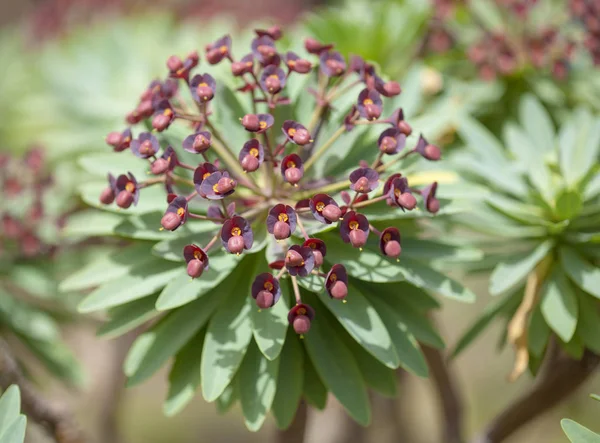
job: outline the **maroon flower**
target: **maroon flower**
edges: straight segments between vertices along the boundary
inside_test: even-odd
[[[426,209],[430,213],[434,214],[438,212],[440,208],[440,202],[435,196],[437,190],[438,182],[434,182],[422,190],[421,194],[425,203]]]
[[[248,250],[252,247],[253,241],[253,233],[249,222],[241,216],[234,216],[224,222],[221,231],[220,236],[223,247],[230,253],[239,255],[244,249]]]
[[[377,188],[378,185],[379,175],[376,171],[370,168],[359,168],[350,173],[349,179],[351,183],[350,188],[356,192],[365,194],[370,192]]]
[[[274,235],[277,240],[282,240],[289,237],[296,227],[297,220],[297,216],[293,208],[284,204],[277,204],[270,210],[266,221],[267,225],[267,229],[269,233]]]
[[[152,126],[156,131],[161,132],[168,128],[175,119],[175,113],[173,108],[168,100],[160,100],[154,108],[155,110],[152,121]]]
[[[253,54],[248,54],[243,57],[238,61],[233,62],[231,65],[231,71],[234,76],[242,76],[245,74],[253,72],[254,62],[254,58]]]
[[[391,125],[399,130],[399,131],[407,136],[411,135],[412,129],[410,125],[404,120],[404,116],[402,108],[397,108],[392,114],[385,122],[392,124]]]
[[[381,133],[378,140],[378,144],[380,151],[386,154],[391,155],[395,154],[399,152],[405,147],[406,141],[406,135],[398,129],[394,128],[388,128]]]
[[[109,186],[102,191],[100,197],[100,203],[107,205],[113,202],[118,191],[116,187],[116,179],[110,172],[107,176]]]
[[[340,53],[336,51],[328,51],[326,52],[321,52],[320,57],[320,71],[328,77],[335,77],[339,76],[343,74],[346,68],[346,64],[344,59]]]
[[[287,139],[291,142],[302,146],[312,142],[310,133],[308,131],[305,126],[292,120],[287,120],[283,123],[282,130]]]
[[[271,273],[260,273],[255,279],[252,285],[251,290],[252,297],[256,300],[257,306],[261,309],[266,309],[275,305],[281,297],[281,291],[279,282]]]
[[[148,158],[154,156],[158,151],[160,147],[157,138],[149,132],[144,132],[139,135],[139,137],[131,142],[131,150],[134,155],[140,158]]]
[[[277,52],[274,41],[270,36],[264,35],[254,39],[251,44],[251,48],[255,58],[264,66],[269,65],[277,58]]]
[[[264,132],[270,128],[274,124],[274,119],[272,115],[268,114],[247,114],[241,120],[242,124],[247,131],[251,132],[260,133]]]
[[[306,38],[304,42],[305,48],[309,53],[318,55],[322,52],[331,50],[334,46],[333,44],[323,44],[315,39],[313,38]]]
[[[415,152],[416,151],[428,160],[435,161],[439,160],[441,157],[441,152],[438,146],[430,144],[421,134],[415,148]]]
[[[401,253],[401,241],[400,234],[398,229],[393,227],[388,227],[381,233],[379,241],[379,246],[381,251],[384,255],[389,256],[393,258],[397,258]]]
[[[404,177],[396,177],[391,181],[391,185],[388,194],[389,198],[393,204],[400,207],[404,210],[411,210],[415,208],[417,202],[410,189],[408,185],[407,179]]]
[[[275,41],[280,39],[282,36],[282,32],[280,27],[276,25],[274,25],[265,30],[263,29],[255,29],[254,31],[257,35],[259,37],[267,36],[271,38],[271,39]]]
[[[231,48],[231,39],[230,35],[225,35],[214,42],[210,44],[206,45],[205,49],[206,53],[206,59],[211,66],[220,62],[225,58],[230,56]]]
[[[290,51],[291,52],[287,52],[285,56],[286,64],[289,70],[297,73],[304,74],[310,72],[312,69],[312,64],[308,60],[301,58],[295,53]]]
[[[281,171],[282,175],[287,182],[293,185],[295,185],[302,179],[304,171],[302,159],[296,154],[291,154],[284,157],[281,162]]]
[[[334,264],[328,273],[325,279],[325,288],[329,296],[336,299],[340,300],[345,299],[348,293],[348,279],[347,272],[344,266],[340,264]]]
[[[288,321],[293,327],[295,332],[300,335],[306,334],[310,330],[311,322],[315,317],[315,312],[313,308],[306,304],[301,303],[296,305],[288,312]]]
[[[311,273],[315,266],[315,261],[312,248],[306,246],[292,245],[288,250],[285,257],[285,265],[288,271],[291,276],[298,276],[305,277]]]
[[[121,133],[117,132],[112,132],[107,135],[106,139],[106,143],[111,146],[112,146],[115,152],[119,152],[123,151],[129,147],[132,139],[132,131],[128,128]]]
[[[342,214],[338,205],[333,198],[326,194],[317,194],[310,199],[309,206],[314,217],[319,221],[326,224],[330,224],[338,221]]]
[[[127,175],[119,175],[116,180],[115,185],[116,202],[118,206],[125,209],[130,207],[132,203],[137,206],[139,198],[139,193],[140,193],[136,179],[129,171]]]
[[[170,146],[166,148],[162,155],[151,164],[151,172],[156,175],[162,174],[169,170],[173,170],[178,163],[178,159],[175,150]]]
[[[208,269],[209,265],[209,260],[207,254],[201,248],[194,244],[190,244],[185,246],[183,251],[184,258],[187,264],[187,271],[188,275],[192,278],[196,278],[200,277],[205,269]]]
[[[182,144],[183,149],[188,152],[195,154],[200,154],[206,152],[210,148],[211,144],[211,134],[206,131],[199,131],[185,138]]]
[[[201,164],[195,169],[193,179],[196,191],[202,196],[204,196],[201,190],[201,186],[204,180],[208,178],[213,173],[218,171],[217,167],[211,163],[207,162]]]
[[[343,241],[347,243],[351,243],[353,247],[361,247],[365,245],[369,234],[369,222],[365,216],[354,211],[347,211],[340,224],[340,234]]]
[[[351,131],[355,126],[354,122],[357,116],[358,108],[354,104],[346,116],[345,114],[344,121],[344,123],[346,131]]]
[[[211,100],[214,96],[216,89],[216,82],[212,76],[208,74],[204,74],[202,75],[196,75],[191,79],[190,84],[190,89],[193,99],[197,102],[201,103],[205,103]]]
[[[259,143],[257,139],[252,139],[245,143],[243,147],[240,151],[238,158],[241,165],[245,172],[253,172],[257,170],[264,160],[264,150],[263,145]]]
[[[314,256],[315,268],[319,268],[323,263],[323,259],[326,255],[326,245],[322,240],[314,238],[309,238],[304,242],[302,246],[311,248]]]
[[[199,61],[199,54],[195,51],[191,51],[183,61],[177,56],[171,56],[167,61],[167,67],[170,71],[169,73],[170,77],[175,78],[180,78],[187,79],[191,70],[198,65]]]
[[[180,226],[186,222],[188,214],[188,203],[186,197],[178,196],[170,202],[168,207],[164,215],[161,220],[161,224],[164,229],[172,231],[176,230]]]
[[[286,83],[286,75],[284,71],[280,68],[275,65],[268,65],[263,71],[261,75],[260,82],[263,90],[269,93],[274,95],[281,91]]]
[[[211,174],[206,178],[202,180],[199,193],[209,200],[219,200],[231,194],[235,191],[236,181],[229,177],[229,173],[217,171]]]
[[[381,115],[382,109],[382,101],[380,95],[377,91],[368,89],[363,89],[359,94],[357,102],[357,108],[359,112],[362,117],[368,120],[373,120],[377,119]]]

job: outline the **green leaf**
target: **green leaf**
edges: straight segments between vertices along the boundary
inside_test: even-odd
[[[450,358],[455,358],[471,344],[488,326],[497,316],[510,307],[517,305],[520,300],[520,294],[516,293],[508,296],[497,299],[488,304],[478,318],[460,337],[450,355]]]
[[[530,354],[540,358],[542,357],[547,343],[550,336],[550,328],[545,321],[539,304],[538,304],[532,314],[529,322],[528,335],[528,347]]]
[[[504,127],[503,132],[504,140],[512,155],[526,166],[530,165],[539,159],[539,157],[535,143],[530,139],[527,133],[525,133],[523,129],[513,123],[509,122]]]
[[[220,308],[212,318],[209,324],[204,345],[201,368],[202,374],[202,390],[204,398],[208,401],[214,401],[224,390],[233,378],[242,361],[252,337],[252,324],[250,316],[252,305],[250,294],[250,288],[257,262],[256,255],[247,255],[238,267],[236,279],[225,280],[226,290],[214,289],[225,299]]]
[[[17,385],[11,385],[0,397],[0,436],[2,436],[3,432],[18,419],[20,412],[21,402],[19,389]]]
[[[557,338],[561,347],[565,350],[565,352],[575,360],[579,360],[583,357],[584,349],[583,341],[581,339],[578,335],[574,335],[571,340],[567,343],[561,340],[560,337]]]
[[[368,291],[363,292],[362,287],[349,280],[347,303],[343,303],[326,295],[321,296],[320,299],[355,341],[378,360],[389,368],[396,368],[400,365],[400,361],[388,332],[382,320],[365,295]],[[371,286],[370,289],[376,289],[376,286]]]
[[[272,406],[272,410],[276,424],[279,429],[286,429],[293,422],[301,398],[304,382],[304,353],[298,337],[291,328],[288,328],[287,335],[279,360],[279,373],[277,383],[277,389]]]
[[[121,305],[154,293],[163,287],[176,276],[180,273],[181,265],[168,262],[158,259],[156,259],[138,266],[132,267],[127,275],[104,284],[90,294],[79,304],[78,309],[80,313],[87,313]]]
[[[156,303],[156,309],[161,311],[175,308],[186,304],[200,297],[229,277],[234,269],[239,265],[239,258],[223,252],[219,252],[210,256],[209,269],[204,272],[200,278],[192,279],[187,275],[187,269],[181,264],[179,274],[172,279],[162,291]]]
[[[597,309],[597,301],[581,291],[579,291],[578,295],[579,313],[577,329],[577,333],[582,339],[586,347],[597,353],[600,353],[600,315]]]
[[[369,424],[371,417],[371,412],[364,379],[352,354],[339,337],[334,332],[333,328],[325,321],[321,321],[316,317],[311,326],[311,331],[305,336],[305,347],[317,372],[327,387],[345,408],[351,417],[364,426]],[[312,306],[317,307],[316,297],[310,297],[305,291],[304,296]]]
[[[304,362],[304,370],[303,393],[306,400],[309,404],[318,410],[322,410],[325,408],[327,401],[328,391],[319,375],[309,357],[305,355]]]
[[[549,240],[537,246],[532,252],[516,256],[508,261],[502,262],[494,269],[490,278],[490,283],[489,290],[492,295],[498,295],[516,289],[526,279],[528,275],[542,259],[546,256],[553,246],[553,242]]]
[[[559,135],[559,150],[560,168],[567,185],[574,186],[587,175],[594,163],[590,159],[597,158],[600,148],[600,119],[593,117],[586,109],[578,109],[567,123],[562,126]]]
[[[236,376],[232,381],[218,398],[215,402],[217,409],[220,414],[223,414],[230,410],[231,408],[239,398],[238,379]]]
[[[171,417],[178,413],[192,400],[199,385],[201,376],[200,369],[202,350],[205,334],[205,330],[202,330],[194,337],[177,353],[173,364],[169,373],[169,387],[167,397],[163,405],[163,411],[166,416]]]
[[[249,346],[239,371],[239,394],[246,425],[249,430],[254,432],[259,430],[264,422],[273,402],[275,396],[276,390],[280,359],[271,361],[264,357],[264,356],[253,341]]]
[[[491,157],[492,160],[499,161],[502,165],[507,162],[502,145],[497,139],[492,132],[487,129],[484,125],[473,118],[467,117],[462,119],[458,129],[459,134],[471,150],[479,154],[481,158]]]
[[[590,394],[590,397],[595,400],[598,401],[600,401],[600,395],[594,394]]]
[[[500,32],[504,27],[504,23],[501,12],[498,6],[495,2],[488,0],[483,0],[475,2],[469,3],[470,8],[475,17],[481,21],[485,29],[492,32]]]
[[[0,430],[0,441],[3,443],[23,443],[25,438],[27,420],[24,415],[20,415],[14,420],[10,426],[1,432],[3,430]]]
[[[214,235],[215,227],[207,224],[202,228],[206,229],[206,233],[199,230],[193,234],[185,235],[175,238],[168,238],[154,245],[151,253],[166,260],[181,262],[184,262],[183,251],[184,247],[189,244],[205,245],[211,240]],[[211,261],[210,265],[212,266],[212,261],[213,255],[211,252]]]
[[[583,200],[581,194],[575,190],[562,189],[556,198],[555,205],[555,216],[560,220],[566,220],[574,218],[579,214],[583,206]]]
[[[541,291],[541,311],[546,321],[553,331],[565,342],[569,342],[576,331],[578,310],[577,298],[566,276],[563,272],[560,266],[556,265]]]
[[[150,253],[151,243],[140,242],[118,251],[112,252],[107,255],[103,255],[87,265],[61,282],[58,289],[62,292],[78,291],[91,288],[107,282],[112,281],[128,274],[136,266],[140,266],[153,258]]]
[[[379,314],[387,329],[391,337],[400,361],[400,365],[406,370],[421,377],[428,377],[428,367],[420,348],[415,338],[408,329],[407,325],[403,322],[401,317],[397,315],[384,300],[376,297],[371,297],[371,302]],[[367,377],[364,378],[368,381]]]
[[[255,306],[252,306],[251,315],[253,336],[259,349],[268,360],[273,360],[277,358],[281,352],[284,345],[288,323],[287,317],[289,309],[285,294],[282,294],[281,298],[272,308],[263,310],[259,309]]]
[[[124,334],[151,319],[155,317],[159,314],[155,309],[155,304],[158,296],[155,295],[142,298],[116,307],[109,310],[110,319],[98,329],[97,336],[108,338],[114,338]]]
[[[560,253],[561,263],[568,276],[582,289],[595,297],[600,298],[600,269],[591,264],[575,251],[568,247],[560,247]]]
[[[538,153],[541,155],[546,152],[552,152],[555,148],[555,133],[554,126],[550,117],[541,103],[531,94],[527,94],[521,101],[519,107],[519,117],[532,142],[536,144]]]
[[[587,428],[569,419],[561,419],[561,426],[563,430],[571,442],[572,443],[600,443],[600,435],[593,432]]]
[[[120,214],[112,213],[95,209],[80,211],[68,216],[66,225],[61,232],[61,236],[72,237],[81,236],[85,237],[100,236],[108,236],[113,235],[117,226],[123,222],[124,216]]]

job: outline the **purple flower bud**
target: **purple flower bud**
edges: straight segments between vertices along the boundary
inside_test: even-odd
[[[184,258],[187,263],[187,271],[189,276],[193,278],[198,278],[202,274],[204,270],[208,268],[209,264],[208,256],[201,248],[194,244],[190,244],[185,246],[183,250]]]
[[[351,243],[353,247],[362,247],[366,243],[369,233],[369,222],[365,216],[354,211],[347,211],[340,224],[340,234],[343,241],[347,243]]]
[[[333,198],[326,194],[316,194],[309,202],[309,206],[314,217],[320,222],[328,224],[338,221],[341,216],[341,210]]]
[[[287,253],[285,258],[285,262],[286,266],[290,266],[295,267],[303,265],[304,261],[304,260],[302,256],[298,251],[290,249]]]
[[[255,132],[259,130],[260,129],[259,124],[259,119],[257,115],[253,114],[247,114],[243,117],[241,122],[245,129],[251,132]]]
[[[273,233],[274,237],[278,240],[282,240],[287,238],[291,235],[290,228],[289,224],[282,221],[277,221],[274,226]]]
[[[380,95],[377,91],[370,89],[363,89],[359,94],[357,102],[357,108],[361,116],[369,120],[373,120],[377,119],[381,115],[382,109],[382,101]]]
[[[281,296],[281,291],[279,281],[273,277],[270,273],[262,273],[256,277],[252,285],[251,290],[252,297],[256,300],[257,305],[260,309],[264,309],[272,307],[278,301]]]
[[[271,94],[277,94],[285,86],[286,80],[286,76],[284,71],[280,68],[274,65],[269,65],[264,69],[260,79],[261,87],[267,92]]]
[[[228,240],[227,244],[227,248],[230,253],[235,254],[240,254],[244,249],[244,241],[242,237],[240,236],[233,236]]]
[[[286,267],[290,275],[294,276],[298,275],[302,277],[306,276],[311,273],[314,268],[314,256],[311,248],[307,246],[292,245],[286,253],[285,262]]]
[[[199,278],[202,274],[204,270],[204,268],[203,264],[200,260],[196,259],[189,261],[187,265],[187,271],[188,275],[192,278]]]
[[[438,212],[440,208],[440,202],[435,196],[437,190],[438,182],[434,182],[422,190],[422,196],[425,203],[425,206],[428,212],[434,214]]]
[[[253,242],[253,234],[250,223],[247,220],[240,216],[234,216],[223,223],[220,234],[222,246],[230,253],[235,254],[240,254],[245,249],[251,249]]]
[[[358,229],[354,229],[349,232],[349,236],[350,242],[352,246],[358,248],[362,247],[366,244],[367,236],[364,231]]]
[[[163,174],[165,172],[169,169],[169,163],[166,159],[160,158],[156,160],[151,164],[151,170],[152,174],[157,175]]]
[[[401,92],[401,88],[398,82],[394,81],[389,81],[385,83],[384,82],[383,89],[385,91],[384,95],[387,97],[392,97],[400,94]]]
[[[328,293],[330,297],[340,300],[345,298],[348,293],[348,279],[347,272],[344,266],[340,264],[334,264],[328,273],[325,279],[325,288]]]
[[[250,154],[246,154],[240,163],[245,172],[252,172],[256,171],[259,167],[260,166],[258,158]]]
[[[366,194],[377,188],[378,185],[379,175],[376,171],[370,168],[366,167],[367,168],[359,168],[355,170],[350,174],[349,179],[351,183],[350,188],[357,192]]]
[[[326,254],[326,247],[325,243],[321,240],[314,238],[309,238],[304,242],[302,246],[306,246],[311,248],[313,253],[315,264],[315,268],[319,268],[323,263],[324,258]]]
[[[214,97],[214,93],[216,89],[216,83],[214,79],[211,75],[207,74],[201,75],[195,75],[190,82],[190,91],[193,98],[196,102],[205,103],[209,101]]]
[[[303,163],[300,157],[296,154],[290,154],[282,159],[281,164],[281,171],[286,181],[293,185],[298,183],[302,179],[303,175]]]
[[[293,208],[287,205],[282,204],[278,204],[270,210],[266,221],[268,232],[274,235],[277,240],[288,238],[295,229],[297,221],[297,215]]]
[[[167,230],[172,231],[176,229],[180,226],[181,222],[181,218],[175,213],[169,212],[162,217],[161,222],[162,227]]]
[[[323,44],[313,38],[306,38],[304,42],[305,49],[310,53],[318,55],[324,51],[328,51],[333,48],[334,44]]]
[[[401,253],[400,234],[397,228],[390,227],[387,228],[381,233],[379,241],[379,245],[381,252],[385,255],[393,258],[397,258]]]
[[[261,290],[258,294],[256,298],[256,302],[257,306],[261,309],[265,309],[269,308],[274,305],[273,304],[274,297],[273,293],[266,290]]]
[[[405,192],[396,196],[396,200],[398,205],[406,209],[411,210],[415,208],[417,203],[416,199],[411,193]]]
[[[262,145],[256,139],[252,139],[244,144],[243,148],[240,151],[238,158],[243,169],[247,172],[252,172],[257,170],[260,165],[264,160],[264,149]]]
[[[134,197],[132,193],[126,190],[121,190],[123,191],[120,191],[116,198],[116,204],[120,207],[124,209],[126,209],[130,207],[134,200]]]
[[[307,316],[303,315],[298,315],[300,316],[295,317],[293,321],[293,326],[294,330],[297,334],[301,335],[305,334],[309,332],[311,326],[311,322],[309,318]]]
[[[115,197],[115,195],[114,190],[110,187],[106,187],[102,192],[100,196],[100,201],[101,203],[106,205],[110,204],[114,201]]]
[[[131,142],[131,150],[133,154],[140,158],[148,158],[154,156],[158,151],[160,146],[158,140],[155,136],[148,132],[144,132],[139,135],[139,137]]]
[[[171,55],[167,60],[166,65],[169,70],[169,71],[174,72],[178,71],[184,67],[183,61],[177,56],[175,55]]]

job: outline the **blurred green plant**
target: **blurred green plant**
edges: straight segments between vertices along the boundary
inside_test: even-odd
[[[600,443],[600,435],[591,431],[587,428],[576,422],[570,419],[561,419],[561,426],[564,432],[572,443]],[[595,400],[600,401],[600,396],[593,394],[590,396]]]
[[[21,404],[19,387],[15,385],[11,385],[0,397],[0,441],[3,443],[23,443],[25,439],[26,428],[27,420],[26,416],[20,413]]]

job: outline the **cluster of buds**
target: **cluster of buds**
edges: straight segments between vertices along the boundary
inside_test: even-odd
[[[573,16],[582,23],[585,30],[585,36],[584,45],[589,52],[595,65],[600,65],[600,0],[570,0],[570,8]]]
[[[49,220],[44,205],[44,196],[51,191],[52,177],[44,173],[45,161],[43,149],[35,147],[28,151],[22,158],[4,154],[0,155],[0,173],[1,193],[0,220],[2,225],[0,232],[0,258],[5,259],[29,258],[54,251],[54,247],[44,242],[38,234],[40,227],[52,223],[59,227],[64,223],[63,218]]]
[[[453,18],[456,11],[456,7],[465,2],[461,0],[432,0],[433,10],[432,16],[428,24],[428,28],[422,44],[421,51],[427,53],[444,53],[450,50],[455,44],[455,39],[452,33],[447,26],[447,22]]]
[[[183,251],[189,277],[200,278],[209,265],[209,252],[219,243],[229,253],[239,255],[253,248],[255,228],[264,227],[281,248],[281,255],[268,266],[272,271],[259,274],[252,283],[251,294],[260,309],[269,309],[281,298],[280,279],[291,278],[296,303],[289,313],[289,322],[298,334],[306,334],[315,315],[314,309],[302,302],[297,278],[323,278],[325,291],[332,299],[343,300],[348,296],[348,276],[343,264],[326,265],[327,246],[323,240],[310,236],[305,228],[307,224],[337,225],[342,240],[356,248],[364,248],[371,233],[378,236],[382,255],[397,260],[402,251],[400,231],[392,226],[379,232],[359,210],[378,203],[410,211],[416,208],[418,195],[427,211],[435,214],[439,209],[435,182],[423,189],[411,188],[406,177],[392,170],[407,156],[421,156],[430,161],[440,160],[440,149],[421,136],[412,149],[406,145],[413,128],[405,121],[402,109],[397,109],[387,118],[381,118],[384,98],[398,95],[402,90],[397,82],[383,80],[372,65],[355,55],[347,62],[332,44],[324,44],[313,39],[305,39],[306,58],[293,52],[279,53],[275,43],[282,35],[279,27],[265,30],[256,30],[250,53],[237,60],[231,52],[231,37],[225,36],[205,48],[205,59],[210,65],[228,61],[233,76],[239,79],[238,93],[247,97],[253,107],[253,113],[239,116],[239,123],[247,131],[248,139],[242,146],[229,146],[211,119],[214,96],[218,93],[216,80],[209,74],[192,74],[191,69],[200,63],[196,52],[182,60],[174,55],[167,60],[168,79],[151,83],[142,96],[138,108],[126,118],[131,123],[142,117],[154,132],[141,132],[134,136],[130,128],[107,135],[106,142],[117,151],[130,150],[132,154],[147,162],[153,177],[140,181],[130,173],[108,177],[108,185],[99,198],[102,203],[126,208],[137,204],[142,190],[150,186],[165,186],[168,206],[161,221],[162,229],[172,231],[193,220],[220,225],[213,238],[206,245],[188,244]],[[373,162],[362,161],[354,171],[339,180],[310,178],[311,168],[343,133],[367,126],[382,125],[382,133],[372,150]],[[306,122],[288,120],[276,127],[273,109],[291,104],[285,88],[291,76],[312,74],[318,77],[317,89],[308,89],[317,101],[312,115]],[[340,128],[326,141],[318,143],[318,129],[330,113],[334,100],[363,84],[355,103],[340,123]],[[160,146],[158,138],[176,120],[190,127],[190,135],[183,140],[181,149],[201,157],[197,164],[186,164],[173,146]],[[204,214],[193,212],[190,207],[191,199],[206,199],[210,204]],[[179,89],[188,91],[190,98],[185,102]],[[193,180],[185,177],[193,171]]]

